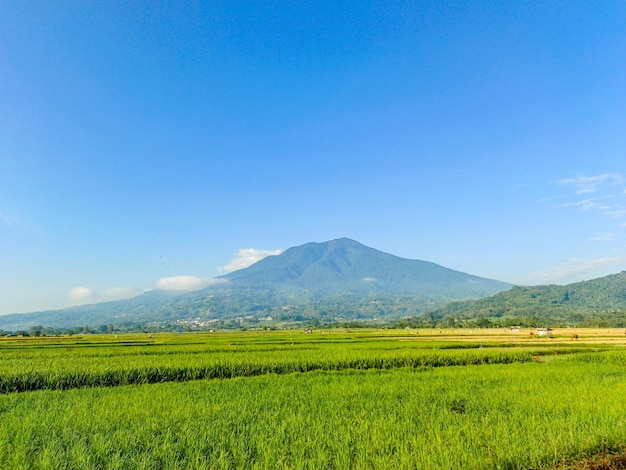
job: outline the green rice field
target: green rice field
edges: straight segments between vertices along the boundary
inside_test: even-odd
[[[421,330],[314,331],[310,334],[295,330],[185,334],[89,335],[57,338],[0,338],[0,468],[93,469],[302,469],[523,469],[584,468],[563,465],[621,451],[626,444],[626,336],[623,330],[560,330],[551,338],[502,330]]]

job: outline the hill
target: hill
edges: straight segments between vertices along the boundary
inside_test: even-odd
[[[183,294],[152,291],[132,299],[81,306],[60,310],[0,316],[0,329],[11,331],[22,330],[39,325],[53,327],[78,327],[114,324],[137,327],[148,324],[153,327],[233,326],[238,324],[266,322],[268,317],[283,321],[297,321],[305,319],[337,320],[397,318],[409,315],[417,315],[451,301],[482,297],[510,288],[509,284],[463,273],[426,261],[405,259],[370,248],[350,239],[345,238],[321,243],[310,243],[289,249],[279,255],[268,257],[249,267],[221,277],[222,282],[198,291]]]
[[[429,319],[456,324],[471,321],[487,326],[487,322],[499,326],[509,326],[517,324],[524,326],[569,326],[626,327],[626,270],[620,273],[562,286],[558,285],[546,285],[526,287],[517,286],[505,292],[481,299],[450,303],[427,314]]]

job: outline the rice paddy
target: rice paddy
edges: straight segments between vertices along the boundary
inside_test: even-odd
[[[623,330],[554,330],[552,339],[502,330],[332,331],[303,331],[217,333],[170,335],[92,335],[57,338],[3,338],[0,342],[0,468],[223,469],[247,468],[424,469],[548,469],[623,449],[626,442],[626,338]]]

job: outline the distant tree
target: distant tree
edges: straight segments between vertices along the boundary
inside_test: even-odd
[[[29,329],[29,334],[32,336],[38,337],[41,336],[43,327],[41,326],[30,326]]]
[[[475,322],[476,327],[481,328],[487,328],[492,327],[492,322],[487,318],[484,317],[477,319]]]

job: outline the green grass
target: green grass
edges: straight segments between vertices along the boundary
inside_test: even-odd
[[[549,468],[563,461],[618,448],[626,443],[626,352],[623,347],[557,343],[525,344],[510,348],[498,343],[482,348],[483,339],[474,343],[435,340],[405,341],[402,333],[380,335],[370,333],[321,336],[274,334],[183,335],[162,337],[148,344],[143,337],[120,338],[121,344],[94,338],[65,340],[60,339],[0,343],[0,380],[46,374],[68,381],[61,387],[49,382],[42,390],[0,394],[0,468],[232,469],[237,468],[410,469],[512,469]],[[157,370],[156,382],[122,386],[111,383],[80,383],[79,377],[123,376],[131,371]],[[225,379],[195,380],[191,377],[169,377],[164,371],[216,367],[223,367]],[[542,362],[531,361],[535,353],[542,352]]]

